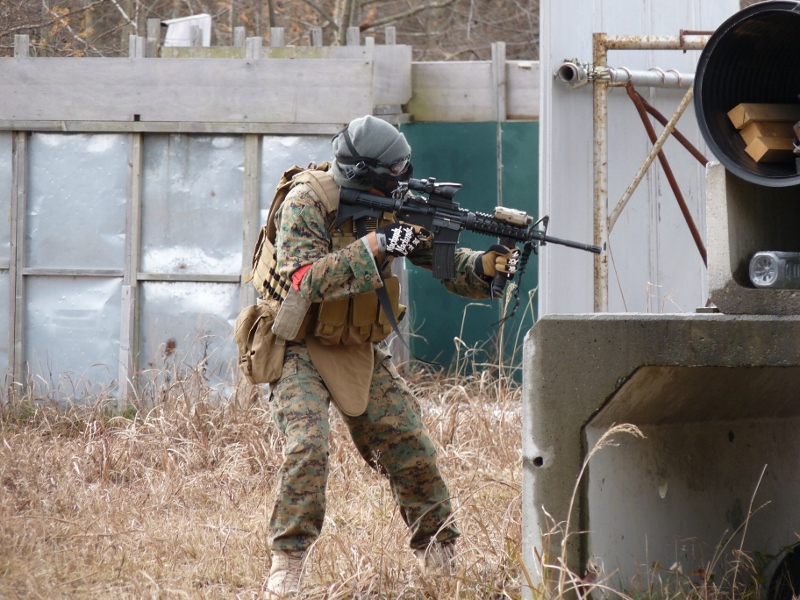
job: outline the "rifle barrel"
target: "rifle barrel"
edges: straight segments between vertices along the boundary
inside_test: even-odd
[[[545,235],[535,236],[534,237],[544,243],[551,243],[558,244],[598,254],[600,254],[602,250],[599,246],[586,244],[549,236]]]

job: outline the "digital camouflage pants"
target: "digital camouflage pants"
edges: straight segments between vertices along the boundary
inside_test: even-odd
[[[342,416],[357,450],[368,463],[387,475],[402,517],[411,530],[410,546],[415,549],[424,548],[434,537],[442,542],[454,540],[460,533],[451,520],[452,510],[448,491],[437,466],[435,449],[420,419],[418,402],[383,351],[376,350],[375,365],[368,406],[365,413],[357,417]],[[277,495],[269,525],[272,550],[291,551],[306,549],[318,538],[324,521],[326,484],[328,472],[330,394],[310,360],[305,345],[289,344],[287,348],[282,378],[272,389],[272,416],[280,431],[286,435],[284,461],[278,472]]]

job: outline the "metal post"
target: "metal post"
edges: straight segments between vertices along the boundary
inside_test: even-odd
[[[594,179],[594,243],[604,248],[610,231],[608,212],[608,98],[608,81],[595,80],[593,90],[593,123],[594,145],[593,163]],[[608,50],[637,49],[643,50],[654,49],[688,50],[703,49],[710,36],[703,32],[692,32],[691,39],[687,39],[687,31],[680,36],[609,36],[604,33],[593,33],[593,65],[607,65]],[[608,254],[604,252],[594,258],[594,312],[608,312]],[[687,105],[682,106],[673,118],[672,128]],[[659,151],[654,146],[652,156],[647,163],[648,167]],[[684,98],[686,105],[691,97],[693,87]],[[656,145],[659,149],[663,145],[663,141]],[[615,210],[614,221],[619,213]],[[665,140],[668,131],[663,134]]]
[[[594,244],[602,247],[606,250],[605,244],[608,238],[608,153],[607,144],[608,134],[607,129],[608,111],[607,94],[608,84],[603,81],[596,81],[593,88],[593,129],[594,217]],[[594,256],[594,312],[608,312],[608,266],[607,251]],[[594,33],[593,38],[593,63],[603,65],[607,63],[606,33]]]

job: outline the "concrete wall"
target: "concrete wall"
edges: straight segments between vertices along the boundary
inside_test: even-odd
[[[677,560],[686,572],[708,564],[722,542],[735,538],[721,553],[720,566],[740,544],[742,535],[733,535],[749,513],[750,501],[757,489],[755,506],[771,502],[750,521],[743,549],[776,555],[784,545],[796,542],[800,526],[795,473],[800,466],[800,445],[794,437],[800,415],[796,400],[800,374],[800,317],[736,316],[718,314],[671,315],[550,315],[539,320],[526,338],[524,363],[523,498],[523,555],[530,571],[541,579],[541,568],[534,556],[558,556],[560,536],[547,536],[553,525],[566,521],[570,499],[582,462],[601,435],[615,423],[631,423],[640,427],[646,439],[616,437],[621,445],[602,449],[589,464],[572,516],[571,532],[586,531],[569,540],[569,567],[582,575],[589,557],[599,558],[612,582],[622,587],[634,585],[633,575],[656,562],[668,569]],[[767,471],[759,486],[759,476],[766,465]]]
[[[800,314],[800,289],[756,289],[749,280],[749,264],[754,252],[772,250],[800,252],[800,238],[797,234],[797,225],[800,221],[800,192],[797,187],[774,188],[757,185],[743,180],[727,171],[720,163],[709,165],[707,176],[708,238],[709,260],[709,289],[711,301],[723,312],[730,314]]]

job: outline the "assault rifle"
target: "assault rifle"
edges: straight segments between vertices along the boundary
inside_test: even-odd
[[[352,218],[357,227],[363,227],[366,218],[377,219],[385,212],[394,213],[399,221],[420,226],[432,233],[433,260],[431,265],[435,279],[448,280],[455,278],[454,253],[461,231],[466,230],[497,237],[499,244],[510,248],[521,242],[526,244],[518,271],[521,277],[531,251],[537,253],[537,245],[552,243],[600,254],[600,247],[548,236],[547,231],[549,219],[546,215],[534,224],[532,217],[521,211],[504,207],[497,207],[493,215],[466,210],[452,199],[462,186],[460,183],[438,183],[434,178],[411,179],[401,184],[391,197],[381,196],[350,188],[341,187],[336,227],[340,227],[347,220]],[[498,273],[491,285],[492,297],[501,295],[506,282],[511,276]],[[427,196],[411,194],[412,191],[427,194]]]

